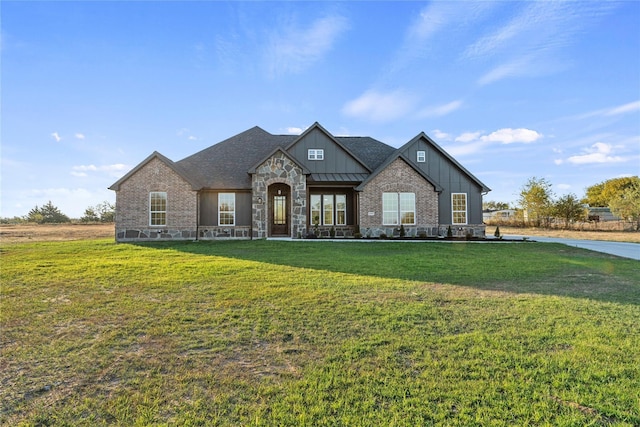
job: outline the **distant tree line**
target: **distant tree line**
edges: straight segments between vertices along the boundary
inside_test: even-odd
[[[47,203],[41,206],[37,205],[29,211],[27,215],[21,217],[5,218],[0,218],[0,223],[31,223],[44,224],[69,223],[73,221],[49,200]],[[93,206],[86,207],[84,214],[78,221],[85,223],[108,223],[114,221],[115,213],[115,205],[106,201]]]
[[[556,198],[553,191],[551,182],[544,178],[532,177],[521,187],[516,207],[514,206],[520,219],[527,225],[547,227],[553,222],[561,221],[567,228],[572,222],[586,221],[588,217],[588,207],[608,207],[612,213],[626,221],[635,223],[636,230],[640,230],[640,178],[637,176],[610,179],[588,187],[584,198],[580,199],[572,193]],[[509,209],[509,204],[493,201],[483,202],[483,209],[494,210],[500,210]]]

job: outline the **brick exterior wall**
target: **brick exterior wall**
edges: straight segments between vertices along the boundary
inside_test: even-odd
[[[399,236],[399,226],[383,226],[382,221],[382,194],[386,192],[406,192],[415,193],[416,213],[416,225],[404,226],[407,236],[418,236],[424,233],[427,236],[438,236],[438,194],[432,185],[428,182],[402,159],[398,158],[366,185],[359,195],[359,219],[360,231],[364,237],[377,237],[384,233],[388,236]],[[372,212],[372,217],[368,214]]]
[[[283,183],[289,185],[291,189],[290,195],[291,213],[291,231],[290,236],[294,238],[300,233],[303,237],[306,233],[306,201],[307,197],[306,176],[302,173],[302,169],[291,160],[283,152],[277,152],[255,169],[257,170],[252,176],[253,199],[252,208],[253,238],[268,238],[269,217],[268,206],[268,191],[270,184]],[[262,203],[258,203],[258,199],[262,199]]]
[[[165,238],[180,239],[195,239],[197,235],[197,192],[191,189],[191,185],[184,180],[162,161],[157,158],[153,158],[122,184],[116,194],[116,241],[125,241],[150,240]],[[154,191],[167,192],[167,226],[149,226],[149,193]]]

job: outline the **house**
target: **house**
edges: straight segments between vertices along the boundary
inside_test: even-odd
[[[176,162],[157,152],[153,153],[111,186],[116,193],[116,241],[135,241],[165,239],[216,239],[227,238],[246,239],[282,236],[297,238],[313,233],[348,237],[360,232],[363,236],[398,235],[401,225],[407,236],[443,236],[450,225],[455,235],[484,236],[482,197],[489,189],[425,134],[421,133],[397,149],[369,137],[334,136],[316,122],[301,135],[273,135],[257,126]]]

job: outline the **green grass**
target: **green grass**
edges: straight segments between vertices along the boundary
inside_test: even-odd
[[[150,245],[115,244],[107,240],[1,245],[1,306],[0,425],[171,425],[412,426],[419,425],[480,426],[542,425],[557,426],[640,425],[640,262],[558,245],[533,243],[355,243],[254,241],[169,243]]]

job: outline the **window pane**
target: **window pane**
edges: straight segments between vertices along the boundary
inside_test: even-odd
[[[321,195],[311,195],[310,199],[311,211],[311,224],[320,224],[321,220]]]
[[[383,193],[383,225],[398,225],[398,193]]]
[[[218,193],[218,209],[219,225],[235,225],[235,193]]]
[[[401,224],[415,224],[415,193],[399,193],[400,202],[400,206]]]
[[[336,225],[346,225],[346,195],[335,195],[336,205]]]
[[[453,224],[467,224],[467,197],[466,193],[452,193],[452,220]]]
[[[166,225],[166,218],[167,196],[167,192],[151,192],[150,195],[149,214],[150,212],[150,225],[155,226],[162,226]]]
[[[276,225],[286,225],[286,196],[274,196],[274,200],[273,202],[274,206],[273,208],[274,210],[273,215],[274,213],[273,223]]]
[[[333,225],[333,195],[323,195],[323,225]]]

